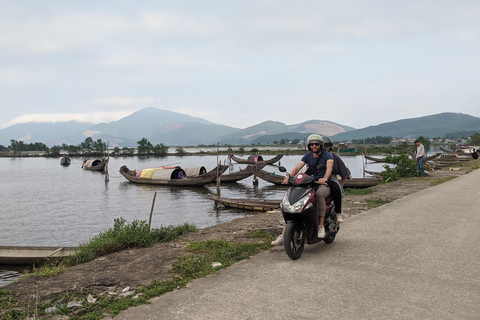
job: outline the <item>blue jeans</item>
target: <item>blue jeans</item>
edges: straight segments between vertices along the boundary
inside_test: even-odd
[[[424,168],[424,159],[425,158],[421,157],[417,160],[418,169],[420,170],[421,176],[424,176],[425,175]]]

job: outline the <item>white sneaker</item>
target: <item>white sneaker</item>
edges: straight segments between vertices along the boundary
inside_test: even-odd
[[[341,213],[337,213],[336,215],[336,219],[337,223],[343,223],[344,221]]]
[[[323,239],[325,236],[326,235],[325,232],[324,226],[319,226],[318,233],[318,238]]]
[[[280,246],[284,244],[284,238],[282,234],[280,234],[277,238],[277,239],[271,242],[271,245],[274,246]]]

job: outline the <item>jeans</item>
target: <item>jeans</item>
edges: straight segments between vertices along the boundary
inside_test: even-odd
[[[421,157],[419,159],[418,157],[417,163],[419,171],[420,169],[421,176],[424,176],[425,175],[424,168],[424,159],[425,158]]]

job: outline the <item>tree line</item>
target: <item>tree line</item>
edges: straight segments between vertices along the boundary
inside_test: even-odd
[[[162,143],[154,145],[144,137],[141,140],[137,141],[136,154],[135,152],[135,148],[123,147],[124,148],[115,147],[111,150],[107,150],[108,146],[102,139],[98,139],[95,141],[89,136],[86,140],[78,145],[68,145],[64,143],[60,146],[56,145],[51,147],[50,148],[43,143],[38,142],[32,143],[25,143],[24,141],[10,140],[10,145],[6,146],[0,145],[0,152],[13,153],[13,155],[18,155],[25,152],[29,152],[33,151],[38,152],[42,152],[47,156],[56,157],[63,153],[72,156],[103,156],[107,151],[113,156],[120,156],[145,155],[166,156],[168,153],[168,147]],[[177,152],[182,153],[183,149],[178,147]]]

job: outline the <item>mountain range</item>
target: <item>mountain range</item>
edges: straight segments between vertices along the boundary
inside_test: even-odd
[[[390,136],[394,138],[409,138],[421,136],[432,137],[446,137],[450,135],[467,136],[480,131],[480,118],[460,113],[445,113],[410,119],[405,119],[360,129],[324,120],[310,120],[299,124],[289,125],[275,121],[266,121],[244,129],[236,128],[213,123],[203,119],[152,107],[147,107],[117,121],[97,124],[77,122],[73,121],[60,123],[29,123],[17,124],[0,130],[0,145],[9,146],[12,139],[29,143],[41,142],[49,146],[66,144],[71,145],[78,145],[88,137],[96,140],[109,141],[109,146],[137,146],[137,142],[144,137],[154,144],[162,143],[169,146],[214,145],[218,143],[226,145],[270,144],[281,139],[302,140],[312,133],[318,133],[331,136],[334,140],[339,141],[380,136]]]

